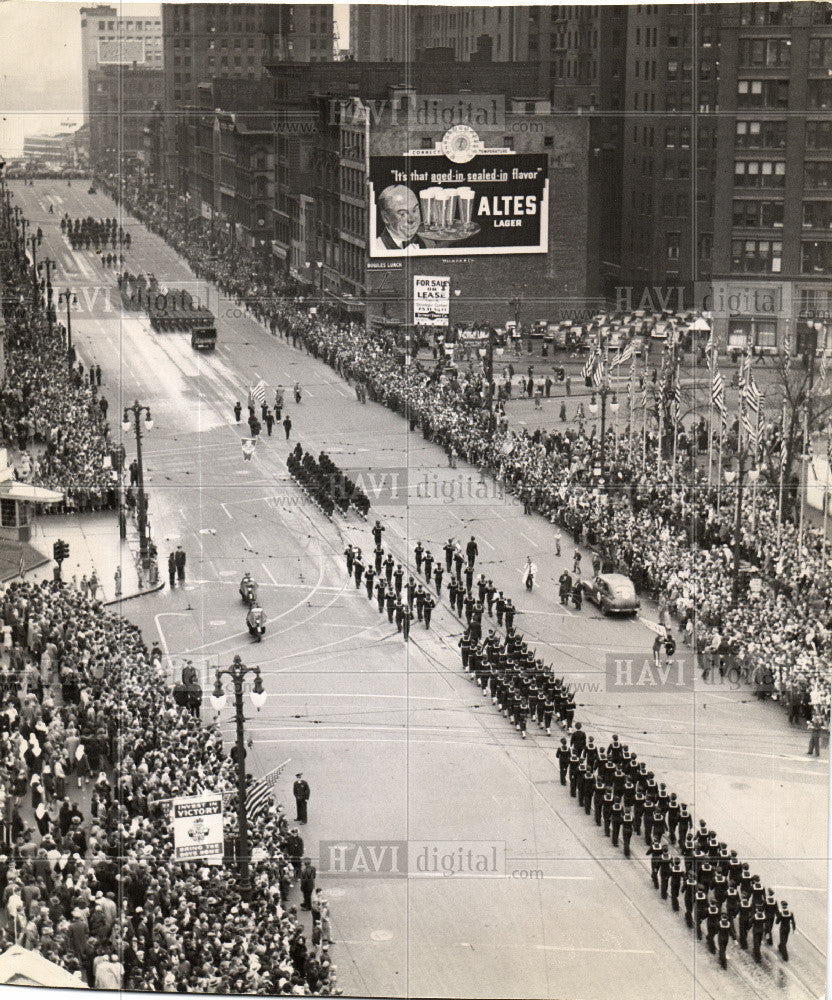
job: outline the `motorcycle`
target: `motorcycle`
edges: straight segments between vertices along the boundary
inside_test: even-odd
[[[249,633],[257,642],[261,641],[266,629],[264,610],[255,606],[250,609],[246,617],[246,621]]]
[[[258,587],[255,581],[247,574],[246,574],[241,581],[239,590],[241,598],[249,607],[253,607],[257,602],[257,597]]]

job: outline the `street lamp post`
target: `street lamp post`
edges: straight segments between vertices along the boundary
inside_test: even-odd
[[[45,269],[46,273],[45,281],[46,303],[46,310],[49,334],[51,335],[53,327],[54,317],[52,275],[52,268],[56,267],[56,261],[47,257],[42,260],[38,267],[39,273],[42,265]]]
[[[149,407],[141,405],[137,400],[131,406],[124,409],[122,428],[127,432],[131,427],[131,418],[135,430],[138,472],[138,498],[137,502],[140,554],[143,567],[146,563],[148,554],[147,519],[147,498],[145,492],[144,484],[142,450],[142,414],[144,414],[144,426],[146,431],[151,431],[153,424]]]
[[[725,480],[730,486],[736,479],[736,503],[735,508],[732,568],[732,606],[737,607],[739,602],[742,528],[742,510],[744,483],[746,476],[754,483],[760,475],[757,469],[745,469],[746,452],[744,448],[737,453],[737,471],[725,470]]]
[[[33,309],[37,308],[38,295],[37,262],[37,247],[42,243],[42,236],[39,238],[37,234],[33,234],[29,237],[29,241],[32,251],[32,303]]]
[[[259,710],[265,702],[266,698],[259,665],[249,669],[243,664],[239,655],[235,655],[231,667],[217,669],[215,686],[211,698],[214,707],[218,712],[225,706],[226,695],[221,678],[228,677],[233,683],[236,731],[237,805],[238,836],[237,857],[239,894],[244,901],[250,901],[252,889],[250,870],[251,855],[248,837],[248,819],[246,809],[247,790],[246,785],[243,683],[247,675],[254,675],[254,684],[249,696],[254,706]]]
[[[602,482],[604,478],[606,451],[606,407],[608,395],[613,397],[611,405],[616,408],[612,411],[616,414],[618,405],[614,393],[610,387],[608,372],[603,364],[601,385],[597,388],[597,393],[600,398],[601,423],[600,432],[600,465]],[[593,392],[588,408],[593,418],[598,412],[598,404],[595,400],[595,395]]]
[[[77,305],[77,295],[70,289],[59,294],[58,299],[59,304],[65,302],[66,306],[67,326],[67,352],[72,349],[71,312],[71,305]]]

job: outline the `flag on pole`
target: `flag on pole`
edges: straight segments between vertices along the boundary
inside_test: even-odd
[[[251,823],[266,812],[271,789],[286,766],[290,762],[291,757],[270,771],[261,778],[251,784],[246,795],[246,813],[248,818]]]
[[[624,363],[634,357],[635,353],[635,345],[632,339],[610,364],[610,368],[614,368]]]
[[[712,400],[714,405],[724,418],[726,409],[725,398],[725,386],[723,378],[717,365],[715,364],[713,369],[712,386]]]
[[[267,387],[265,381],[261,379],[256,385],[250,387],[249,394],[250,401],[258,403],[261,407],[265,403],[266,393],[266,389]]]
[[[597,346],[593,344],[586,362],[582,371],[583,378],[594,378],[594,374],[598,359],[598,350]]]

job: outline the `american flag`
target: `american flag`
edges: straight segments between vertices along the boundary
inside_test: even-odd
[[[593,378],[594,382],[594,375],[599,356],[598,350],[597,346],[593,345],[583,369],[582,373],[584,378]]]
[[[725,396],[725,387],[723,378],[717,365],[715,364],[713,369],[712,386],[712,400],[714,405],[724,417],[726,411]]]
[[[757,447],[759,432],[759,419],[762,397],[757,387],[753,375],[747,370],[741,392],[741,414],[743,427],[746,432],[753,451]]]
[[[680,418],[681,400],[681,391],[677,369],[675,373],[672,395],[672,400],[671,404],[672,408],[672,417],[675,424],[678,424]]]
[[[626,346],[610,364],[610,368],[614,368],[626,362],[635,355],[635,344],[631,340]]]
[[[791,336],[789,331],[787,330],[784,336],[783,345],[783,351],[785,358],[785,364],[784,369],[787,374],[790,369],[792,357],[791,344]]]
[[[251,823],[266,812],[271,789],[286,766],[290,762],[291,757],[269,772],[250,786],[246,796],[246,813],[248,818]]]
[[[255,402],[261,406],[265,403],[267,386],[264,380],[261,380],[255,385],[249,388],[249,397],[253,404]]]

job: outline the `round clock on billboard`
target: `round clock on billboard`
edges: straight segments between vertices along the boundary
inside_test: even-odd
[[[479,142],[479,137],[477,133],[470,125],[459,124],[450,128],[443,136],[441,142],[441,148],[444,155],[454,163],[464,163],[469,161],[476,155]]]

